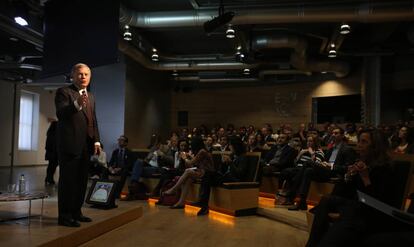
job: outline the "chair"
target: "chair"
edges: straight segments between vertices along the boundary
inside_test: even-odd
[[[217,187],[212,188],[210,196],[209,206],[211,209],[220,211],[235,216],[250,215],[255,214],[258,206],[259,187],[258,178],[260,163],[260,152],[251,152],[245,154],[248,159],[249,168],[248,171],[247,181],[241,182],[236,182],[224,183]]]

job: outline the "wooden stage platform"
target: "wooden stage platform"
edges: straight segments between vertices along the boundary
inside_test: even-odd
[[[61,247],[78,246],[118,227],[137,219],[142,216],[143,212],[142,206],[137,205],[137,203],[124,201],[118,202],[118,208],[108,210],[96,209],[87,206],[83,209],[83,213],[94,220],[90,223],[81,223],[81,227],[75,228],[64,227],[57,224],[57,203],[56,198],[52,198],[44,200],[44,213],[42,219],[40,218],[41,204],[41,200],[32,201],[32,211],[31,224],[28,225],[27,213],[29,204],[26,202],[2,202],[0,205],[0,219],[19,218],[15,220],[0,221],[0,246],[4,247],[9,246],[57,246]]]

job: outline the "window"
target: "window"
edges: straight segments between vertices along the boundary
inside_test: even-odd
[[[38,130],[39,104],[39,99],[38,95],[30,92],[25,91],[21,91],[20,106],[19,126],[18,149],[21,150],[37,150]]]

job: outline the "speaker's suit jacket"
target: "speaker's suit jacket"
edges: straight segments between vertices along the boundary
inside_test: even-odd
[[[69,86],[60,88],[56,91],[55,103],[58,120],[58,150],[60,154],[80,155],[87,144],[87,130],[88,126],[87,121],[87,116],[85,107],[80,111],[78,111],[73,102],[80,96],[79,91],[73,84]],[[95,99],[92,93],[88,92],[88,97],[92,111],[94,127],[94,135],[93,142],[99,142],[99,134],[95,111]]]

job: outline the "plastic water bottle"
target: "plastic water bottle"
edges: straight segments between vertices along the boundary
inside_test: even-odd
[[[25,178],[24,174],[21,174],[19,180],[19,188],[18,193],[20,194],[24,194],[25,192],[26,187],[25,182]]]

